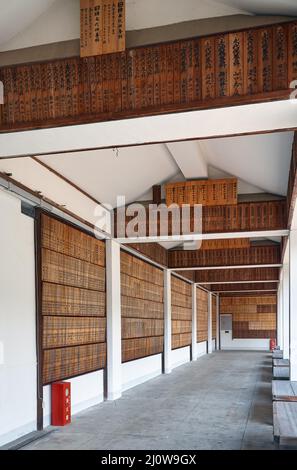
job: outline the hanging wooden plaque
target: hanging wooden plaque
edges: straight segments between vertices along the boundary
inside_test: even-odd
[[[80,53],[81,57],[87,57],[119,52],[125,51],[125,0],[80,0],[80,40],[81,38]]]

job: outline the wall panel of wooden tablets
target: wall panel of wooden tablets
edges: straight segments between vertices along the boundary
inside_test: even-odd
[[[220,298],[220,314],[232,314],[233,330],[233,338],[276,338],[276,324],[277,302],[277,295],[272,295],[259,294],[244,296],[246,295],[229,296],[225,295]]]
[[[192,285],[174,276],[171,276],[171,297],[172,319],[172,349],[176,349],[191,345],[192,339]]]
[[[130,248],[135,250],[144,255],[148,258],[165,267],[167,267],[168,263],[167,251],[164,247],[157,243],[140,243],[138,244],[130,244],[129,246]]]
[[[248,268],[243,269],[228,269],[212,270],[196,271],[195,282],[200,284],[212,282],[211,283],[235,282],[240,281],[247,281],[251,282],[256,281],[277,281],[279,278],[279,268]]]
[[[235,231],[279,230],[287,228],[287,201],[285,199],[281,200],[254,202],[247,202],[230,205],[202,206],[202,229],[203,233],[221,233]],[[194,207],[190,207],[188,224],[186,224],[177,231],[175,227],[172,227],[172,220],[170,216],[168,226],[168,234],[193,233],[195,229],[194,221],[195,217]],[[121,238],[126,233],[125,229],[127,225],[134,217],[134,216],[126,216],[126,220],[122,222],[120,221],[116,222],[118,233],[122,233]],[[147,218],[146,235],[150,234],[149,225],[150,215],[147,208]],[[157,231],[158,235],[162,234],[160,228],[160,220],[158,220]]]
[[[202,267],[213,266],[231,266],[271,264],[279,264],[281,259],[280,248],[278,245],[268,245],[266,246],[252,246],[249,248],[240,248],[225,250],[187,250],[189,251],[180,250],[170,251],[168,254],[170,268],[178,268],[202,266]]]
[[[226,250],[224,249],[243,248],[249,248],[251,244],[249,239],[240,238],[238,239],[229,239],[223,240],[225,239],[213,240],[204,240],[202,241],[200,249],[205,250],[215,250],[219,249]]]
[[[236,178],[227,178],[229,179],[211,180],[204,180],[169,183],[165,185],[166,197],[166,203],[168,207],[172,204],[177,204],[181,206],[184,204],[194,205],[195,204],[201,204],[205,206],[230,205],[237,204],[237,195],[238,191],[237,187],[238,181]]]
[[[43,383],[46,384],[80,375],[106,367],[106,322],[105,263],[105,244],[91,236],[42,212],[40,216],[41,290],[41,332],[43,356]]]
[[[278,283],[277,282],[273,283],[267,282],[261,282],[257,283],[251,283],[237,284],[239,283],[231,284],[214,284],[210,286],[212,291],[217,292],[225,292],[244,291],[252,291],[256,292],[267,291],[277,291],[278,287]]]
[[[196,292],[197,300],[197,342],[203,342],[208,340],[208,293],[200,288],[197,288],[197,294]]]
[[[164,284],[163,271],[140,259],[121,250],[121,303],[122,325],[122,362],[126,362],[149,356],[163,352],[164,336]]]
[[[212,296],[212,338],[215,339],[216,339],[217,335],[216,326],[217,328],[217,296],[213,295]]]
[[[297,23],[294,21],[277,25],[255,28],[242,31],[184,40],[130,49],[123,52],[83,58],[76,57],[24,65],[8,66],[0,68],[0,79],[4,84],[4,106],[1,106],[0,130],[25,129],[126,118],[130,116],[155,114],[256,102],[289,97],[289,85],[297,76]],[[96,53],[86,47],[87,53]]]

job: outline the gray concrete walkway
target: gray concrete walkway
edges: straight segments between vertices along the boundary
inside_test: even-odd
[[[57,430],[42,439],[31,444],[25,449],[54,449],[129,450],[142,449],[146,450],[195,449],[274,449],[272,431],[271,358],[268,353],[256,352],[217,352],[212,355],[202,357],[196,362],[179,367],[168,376],[162,376],[125,393],[121,399],[115,402],[101,404],[75,416],[71,425]]]

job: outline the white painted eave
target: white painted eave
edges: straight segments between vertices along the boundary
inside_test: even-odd
[[[88,124],[77,125],[0,134],[0,158],[27,156],[46,155],[53,153],[69,153],[77,151],[89,150],[156,143],[172,142],[184,140],[206,139],[238,135],[293,130],[297,129],[297,100],[289,100],[280,101],[195,111],[179,113]]]

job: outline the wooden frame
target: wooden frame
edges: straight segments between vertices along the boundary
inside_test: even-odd
[[[62,227],[69,227],[69,229],[75,230],[76,236],[85,237],[88,237],[88,240],[95,240],[95,237],[88,232],[79,228],[80,227],[75,226],[69,222],[66,222],[58,217],[41,210],[39,210],[38,227],[39,238],[38,240],[37,251],[40,254],[37,256],[39,264],[39,278],[38,282],[39,288],[38,307],[39,329],[39,347],[40,351],[46,351],[47,353],[53,351],[52,347],[49,349],[44,347],[48,344],[40,341],[44,334],[43,316],[44,300],[44,291],[43,287],[46,280],[42,275],[42,257],[41,250],[44,250],[45,248],[44,242],[42,241],[41,226],[41,218],[46,217],[50,220],[54,221]],[[102,344],[102,339],[98,338],[98,343],[93,343],[93,339],[89,339],[84,343],[81,338],[76,340],[74,336],[71,342],[67,341],[67,345],[60,344],[56,347],[57,353],[62,354],[65,349],[65,354],[68,353],[70,354],[70,349],[85,348],[87,354],[93,349],[95,353],[95,346],[98,344],[97,352],[104,355],[103,348],[98,345],[105,344],[106,349],[106,339]],[[59,376],[59,380],[76,377],[100,369],[100,368],[93,366],[89,368],[87,366],[81,371],[77,369],[77,371],[73,369],[73,372],[66,373]],[[78,318],[87,318],[90,312],[86,312],[81,316],[79,315]],[[83,287],[76,286],[72,285],[71,289],[81,290]],[[52,382],[52,380],[43,380],[43,385],[47,385],[47,384]],[[83,257],[81,253],[78,258],[74,258],[70,256],[70,259],[75,260]],[[67,312],[65,311],[66,316],[68,316],[68,307],[70,308],[70,304],[67,302]],[[60,250],[59,256],[64,256],[62,251]],[[62,285],[67,289],[67,284],[65,285],[62,281]],[[82,312],[78,309],[76,315]],[[90,249],[86,244],[86,250]],[[52,363],[53,358],[49,359]],[[71,316],[72,310],[69,312]],[[105,249],[104,252],[104,259],[105,257]],[[84,304],[81,304],[82,309]],[[95,241],[99,243],[98,239]],[[52,284],[54,285],[58,286],[58,284]],[[98,317],[97,313],[95,317]],[[106,366],[106,358],[105,360],[105,364]],[[86,314],[87,313],[87,316],[83,316]],[[102,317],[101,313],[99,316]],[[98,258],[100,255],[98,253]],[[43,366],[40,367],[43,369]],[[43,373],[44,376],[44,370]]]

